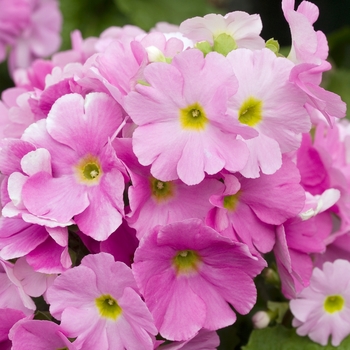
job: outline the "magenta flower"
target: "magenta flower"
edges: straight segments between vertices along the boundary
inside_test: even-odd
[[[47,299],[50,304],[50,311],[53,316],[61,321],[61,326],[66,335],[71,338],[77,338],[74,344],[85,350],[108,349],[154,349],[154,336],[157,332],[150,313],[140,296],[131,269],[121,262],[115,262],[112,256],[106,253],[100,253],[95,255],[88,255],[82,261],[81,265],[65,272],[58,277],[47,292]]]
[[[256,290],[253,279],[266,266],[265,261],[251,255],[247,246],[238,242],[234,242],[220,235],[213,229],[204,225],[200,219],[189,219],[157,228],[151,235],[144,238],[135,253],[135,261],[132,266],[136,280],[147,305],[154,316],[155,323],[161,335],[170,340],[183,341],[195,336],[200,329],[204,327],[209,330],[215,330],[233,324],[236,320],[236,316],[229,304],[233,306],[237,312],[244,314],[248,313],[256,301]]]
[[[324,263],[323,269],[315,268],[311,278],[309,287],[305,288],[298,296],[297,299],[291,300],[290,305],[291,310],[294,316],[293,326],[297,327],[297,334],[302,336],[307,335],[314,341],[322,345],[327,345],[330,336],[332,336],[331,342],[333,346],[338,346],[344,338],[350,334],[350,261],[338,259],[332,263],[328,262]]]

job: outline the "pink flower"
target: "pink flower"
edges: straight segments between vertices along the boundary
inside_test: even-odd
[[[250,15],[247,13],[240,11],[236,11],[227,14],[224,16],[217,14],[209,14],[202,17],[196,17],[188,19],[181,23],[180,30],[185,36],[191,39],[195,42],[207,41],[211,45],[213,45],[215,51],[215,43],[222,40],[229,44],[228,50],[230,51],[237,48],[260,49],[265,46],[264,40],[259,36],[262,29],[262,23],[259,15]]]
[[[236,79],[228,62],[222,55],[212,52],[205,57],[198,49],[190,49],[175,56],[171,64],[160,62],[156,62],[147,66],[144,71],[144,76],[148,85],[136,85],[136,91],[130,92],[125,101],[125,107],[131,118],[138,126],[133,134],[133,149],[141,165],[151,165],[151,174],[156,178],[162,181],[169,181],[179,179],[188,185],[199,184],[204,178],[206,174],[215,174],[224,168],[230,171],[237,171],[243,168],[248,158],[248,152],[242,141],[236,140],[236,134],[241,132],[246,136],[246,129],[251,138],[256,132],[251,133],[248,128],[243,128],[234,123],[227,115],[227,101],[237,90]]]
[[[60,222],[72,219],[73,216],[81,231],[97,240],[104,240],[121,225],[124,208],[123,197],[125,169],[116,156],[109,140],[117,130],[121,123],[121,108],[112,98],[103,93],[91,93],[84,98],[78,94],[72,94],[64,95],[55,102],[49,114],[48,118],[30,126],[22,138],[39,147],[43,147],[49,151],[51,159],[52,171],[40,171],[33,174],[26,180],[21,193],[24,205],[30,213],[39,217]]]
[[[138,239],[153,231],[151,230],[158,225],[165,225],[172,222],[192,218],[204,219],[208,212],[213,207],[209,200],[210,196],[221,191],[223,184],[219,181],[213,178],[205,178],[200,184],[189,186],[179,180],[164,182],[156,179],[150,173],[150,167],[145,167],[139,164],[138,160],[131,150],[131,139],[116,139],[113,144],[118,157],[122,160],[127,167],[130,175],[132,185],[128,188],[128,195],[130,211],[127,215],[127,221],[130,226],[136,229]]]
[[[41,57],[46,57],[54,53],[59,48],[61,41],[60,33],[61,27],[62,17],[56,0],[29,0],[30,13],[26,25],[23,29],[18,37],[16,37],[16,41],[10,53],[9,62],[10,70],[13,71],[17,68],[28,68],[34,59]]]
[[[285,157],[281,168],[271,175],[262,174],[258,179],[248,179],[239,174],[232,175],[228,173],[224,175],[225,190],[219,195],[212,195],[210,199],[211,203],[216,206],[207,214],[206,223],[210,226],[214,228],[223,235],[232,239],[236,239],[248,245],[253,253],[257,251],[264,253],[271,251],[275,242],[275,225],[280,225],[288,219],[296,216],[303,207],[305,199],[304,189],[300,186],[300,176],[295,164]]]
[[[195,336],[201,328],[212,330],[228,326],[236,321],[236,316],[229,304],[233,306],[237,312],[244,314],[248,313],[256,301],[256,291],[253,279],[262,269],[265,265],[265,261],[252,256],[247,246],[223,237],[210,227],[204,225],[200,219],[190,219],[158,227],[154,232],[143,239],[135,253],[135,261],[132,266],[136,280],[147,305],[154,316],[155,323],[161,335],[170,340],[183,341]]]
[[[246,177],[259,178],[259,171],[265,174],[273,174],[282,166],[282,154],[299,149],[301,138],[301,133],[309,132],[311,125],[310,120],[304,107],[306,97],[288,80],[293,64],[284,58],[278,57],[269,49],[264,49],[256,51],[252,51],[245,49],[238,49],[229,53],[227,57],[232,66],[239,83],[238,91],[229,101],[229,114],[241,124],[257,131],[258,136],[244,141],[249,148],[250,154],[247,164],[240,172]]]
[[[350,261],[338,259],[332,263],[328,262],[324,263],[323,269],[315,268],[310,281],[310,285],[301,292],[296,299],[290,301],[290,307],[294,317],[293,326],[297,328],[297,334],[303,336],[307,335],[314,341],[324,346],[327,345],[330,336],[332,336],[331,342],[333,346],[338,346],[344,338],[350,334]]]
[[[61,321],[61,327],[68,337],[77,338],[74,344],[85,350],[102,349],[125,349],[136,350],[141,349],[154,349],[154,336],[157,332],[150,313],[140,296],[131,269],[121,262],[115,262],[112,256],[106,253],[100,253],[95,255],[89,255],[84,258],[79,266],[65,272],[59,276],[48,290],[47,297],[50,307],[50,311],[53,316]]]

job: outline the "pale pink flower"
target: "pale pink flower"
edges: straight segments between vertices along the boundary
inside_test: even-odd
[[[74,343],[85,350],[108,349],[122,350],[126,348],[130,350],[147,349],[154,349],[154,336],[157,332],[150,313],[140,296],[131,269],[121,262],[115,262],[112,256],[106,253],[100,253],[95,255],[91,254],[83,258],[80,265],[69,270],[57,277],[53,285],[48,289],[47,298],[50,305],[50,313],[61,322],[61,327],[67,336],[71,338],[77,338]]]
[[[328,262],[324,263],[322,270],[318,268],[314,268],[310,282],[310,285],[301,292],[296,299],[290,301],[290,307],[294,317],[293,326],[297,328],[296,333],[302,336],[308,335],[314,341],[324,346],[328,344],[330,335],[332,346],[339,346],[343,339],[350,334],[350,265],[349,261],[339,259],[332,263]]]
[[[213,52],[204,57],[201,51],[194,49],[189,49],[176,55],[170,64],[162,62],[156,62],[147,66],[143,73],[148,86],[139,84],[135,87],[136,91],[130,92],[125,101],[125,108],[132,120],[138,125],[133,134],[133,150],[142,165],[151,165],[151,174],[156,178],[162,181],[169,181],[179,179],[188,185],[199,184],[204,178],[206,174],[215,174],[224,168],[230,171],[237,171],[243,168],[248,158],[248,151],[242,141],[236,139],[236,134],[241,133],[248,137],[256,134],[255,129],[251,133],[249,128],[241,127],[227,116],[227,101],[237,90],[236,80],[229,63],[224,56]]]
[[[219,14],[208,14],[203,17],[195,17],[186,20],[180,24],[180,31],[187,37],[196,42],[206,41],[213,45],[219,36],[223,34],[232,38],[234,48],[262,49],[265,45],[264,40],[259,36],[262,29],[262,23],[259,15],[250,15],[247,13],[240,11],[234,11],[223,16]]]
[[[229,114],[242,125],[248,126],[258,132],[258,136],[244,141],[249,148],[250,154],[247,164],[240,172],[246,177],[259,177],[259,171],[265,174],[273,174],[282,166],[282,154],[297,150],[300,145],[301,134],[309,131],[311,126],[310,119],[304,107],[306,96],[289,81],[289,77],[293,64],[284,58],[278,57],[269,49],[264,49],[257,51],[252,51],[245,49],[238,49],[229,53],[227,57],[232,66],[239,83],[238,91],[229,101]]]

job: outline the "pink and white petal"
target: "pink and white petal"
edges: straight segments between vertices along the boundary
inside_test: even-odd
[[[21,167],[20,162],[23,156],[29,152],[35,150],[35,146],[28,142],[22,140],[14,139],[7,139],[1,141],[0,150],[0,169],[1,173],[5,175],[9,175],[12,173],[17,171],[20,172],[22,171]]]
[[[25,208],[23,204],[22,197],[22,189],[28,178],[28,177],[23,174],[19,172],[14,172],[9,176],[8,181],[8,187],[7,185],[9,198],[11,199],[12,203],[16,208],[20,210]],[[2,214],[5,215],[7,214]]]
[[[73,216],[82,212],[89,206],[89,200],[85,186],[78,184],[74,176],[74,175],[57,178],[53,178],[46,172],[39,172],[29,178],[23,188],[22,192],[23,202],[29,212],[40,217],[53,220],[60,222],[68,222]]]
[[[51,175],[51,156],[49,152],[49,151],[44,148],[39,148],[34,151],[28,152],[26,155],[25,154],[21,160],[21,165],[23,172],[30,176],[35,174],[36,173],[41,171],[45,171]]]
[[[76,164],[79,160],[79,156],[73,149],[66,145],[59,143],[52,138],[47,131],[46,127],[47,123],[47,119],[42,119],[37,122],[30,125],[25,131],[22,136],[22,139],[32,143],[38,147],[44,148],[48,150],[51,156],[52,172],[54,176],[66,175],[72,173],[72,166]]]

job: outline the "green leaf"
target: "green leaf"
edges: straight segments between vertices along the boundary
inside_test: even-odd
[[[296,334],[295,329],[289,329],[281,325],[277,325],[277,326],[253,331],[247,345],[242,347],[242,350],[316,350],[350,350],[350,336],[344,339],[338,347],[333,347],[332,345],[322,346],[310,340],[307,336],[301,337]]]
[[[148,30],[154,26],[157,22],[164,21],[174,24],[179,24],[186,19],[196,16],[203,16],[206,14],[214,12],[218,12],[218,9],[212,6],[205,0],[179,0],[175,1],[171,0],[114,0],[121,12],[126,16],[131,19],[132,24],[139,26],[145,30]]]

